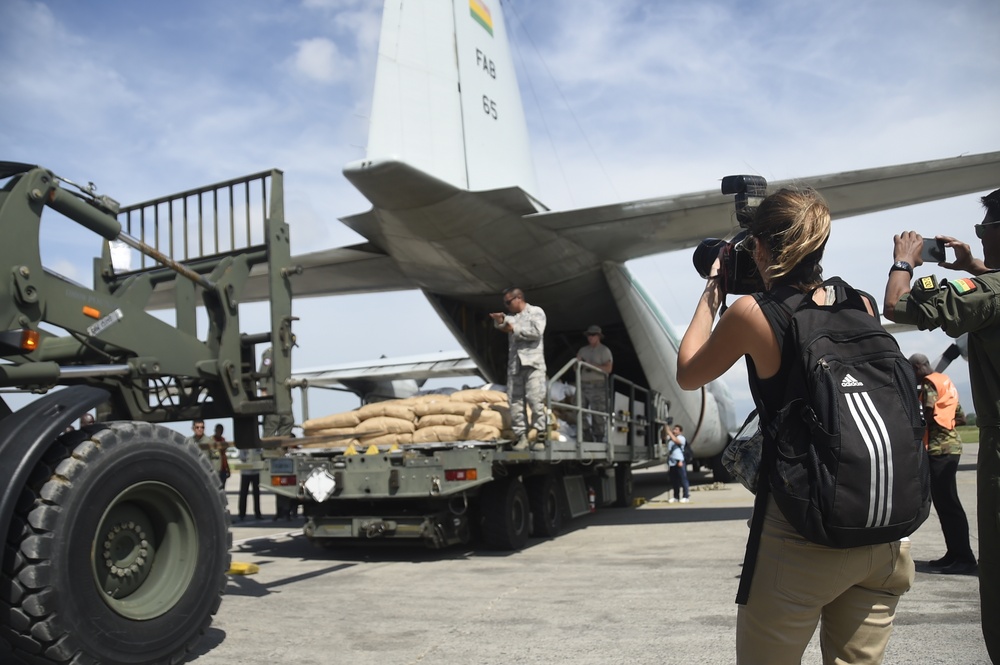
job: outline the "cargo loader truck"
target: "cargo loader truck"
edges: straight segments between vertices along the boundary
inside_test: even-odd
[[[47,169],[27,164],[0,161],[0,389],[0,536],[4,540],[0,579],[0,663],[175,664],[196,643],[220,605],[230,558],[229,518],[218,478],[203,451],[163,423],[232,417],[236,440],[257,443],[259,415],[292,413],[288,381],[292,340],[289,238],[283,215],[282,172],[273,170],[125,208],[88,186],[78,186]],[[104,248],[93,262],[93,288],[84,287],[42,265],[39,236],[43,215],[65,237],[84,234]],[[270,301],[270,328],[257,332],[241,332],[239,310],[251,274],[266,274],[267,292],[253,297]],[[257,393],[256,346],[273,346],[273,373],[278,389],[264,397]],[[15,411],[11,391],[35,393],[38,397]],[[169,323],[147,310],[172,307],[176,319]],[[83,414],[96,412],[96,423],[77,426]]]
[[[595,415],[610,423],[601,441],[586,440],[583,436],[563,437],[553,433],[544,450],[514,450],[510,439],[459,440],[377,446],[343,436],[285,440],[285,453],[267,450],[262,481],[271,491],[300,503],[306,518],[305,536],[321,545],[334,546],[355,542],[409,541],[437,548],[476,540],[495,550],[518,550],[526,544],[530,536],[556,537],[569,520],[606,505],[632,506],[632,469],[665,462],[665,446],[660,435],[667,422],[667,404],[661,395],[611,374],[607,383],[612,396],[609,412],[596,412],[581,405],[579,385],[568,402],[547,401],[551,417],[557,413],[575,425],[573,432],[585,432],[584,420]],[[549,386],[580,373],[581,362],[573,359],[551,377]]]

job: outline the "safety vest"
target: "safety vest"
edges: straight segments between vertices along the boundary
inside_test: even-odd
[[[935,372],[926,376],[925,380],[932,383],[937,393],[937,399],[933,408],[933,417],[936,423],[947,430],[954,430],[956,421],[955,416],[957,407],[959,403],[959,396],[957,390],[949,378],[944,374]]]

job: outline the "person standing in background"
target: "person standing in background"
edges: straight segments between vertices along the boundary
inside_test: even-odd
[[[613,357],[609,348],[602,343],[603,335],[602,329],[596,325],[592,325],[584,333],[589,343],[578,350],[577,359],[597,367],[600,371],[589,368],[581,368],[580,384],[581,388],[581,405],[585,408],[606,413],[608,409],[608,384],[607,375],[611,373],[613,366]],[[593,414],[585,414],[583,440],[605,442],[606,418]]]
[[[219,454],[219,469],[220,483],[225,491],[226,482],[231,475],[228,459],[226,452],[228,445],[224,435],[224,426],[221,424],[215,424],[213,439],[215,447]]]
[[[220,454],[215,440],[211,437],[205,434],[205,422],[201,419],[195,419],[192,423],[193,436],[187,438],[186,442],[196,444],[208,458],[213,470],[220,479],[222,488],[224,489],[224,480],[221,473],[222,465],[221,457],[225,455],[223,450]]]
[[[686,440],[682,433],[684,429],[679,425],[675,425],[671,428],[664,428],[664,432],[671,442],[668,451],[668,466],[673,489],[673,495],[667,503],[677,502],[686,503],[690,502],[689,483],[687,475],[685,454]],[[683,486],[683,497],[680,491]]]
[[[240,449],[239,458],[243,467],[240,471],[240,484],[238,504],[239,521],[245,521],[248,495],[252,490],[254,514],[257,520],[263,519],[260,500],[260,478],[259,469],[250,466],[260,460],[260,449]]]
[[[958,495],[956,476],[963,445],[955,427],[966,423],[959,401],[957,388],[945,374],[932,371],[928,358],[922,354],[914,354],[908,359],[916,375],[926,425],[925,438],[928,453],[932,501],[939,518],[946,545],[946,552],[943,557],[929,562],[935,573],[975,575],[978,567],[970,542],[969,522]]]

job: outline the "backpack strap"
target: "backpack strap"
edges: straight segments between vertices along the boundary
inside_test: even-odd
[[[753,510],[738,591],[735,602],[740,605],[747,604],[757,560],[768,498],[770,491],[770,480],[769,471],[774,462],[775,455],[774,432],[770,432],[762,437],[762,450]],[[772,330],[777,340],[783,365],[789,357],[790,350],[786,348],[784,341],[794,312],[799,309],[811,294],[805,295],[791,288],[753,294]],[[761,427],[769,427],[771,420],[766,413],[761,412]]]
[[[777,340],[779,348],[784,352],[784,340],[792,315],[802,304],[806,296],[791,287],[780,287],[774,291],[752,294],[768,322]]]
[[[772,462],[774,446],[770,441],[771,437],[764,436],[762,444],[762,451],[752,515],[741,575],[735,602],[739,605],[746,605],[748,600],[758,555],[770,485],[769,477],[767,470]]]

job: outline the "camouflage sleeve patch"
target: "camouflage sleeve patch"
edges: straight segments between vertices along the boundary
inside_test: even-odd
[[[978,289],[978,284],[973,280],[968,278],[952,279],[948,281],[948,285],[960,296],[964,296],[974,292]]]

